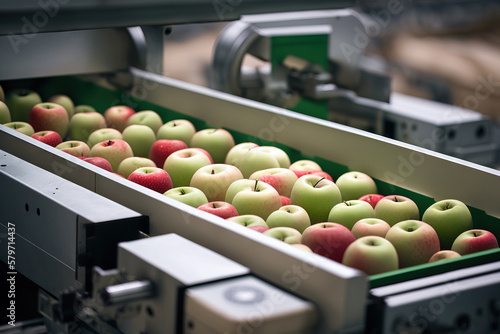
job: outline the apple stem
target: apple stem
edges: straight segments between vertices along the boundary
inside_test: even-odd
[[[398,201],[397,197],[394,197],[394,202],[398,202]]]
[[[325,177],[323,177],[319,179],[313,186],[314,187],[316,187],[317,184],[320,184],[318,183],[325,179]]]
[[[407,231],[409,232],[413,232],[413,228],[410,227],[410,229],[409,227]]]
[[[343,201],[343,203],[347,206],[351,206],[351,203],[347,201]]]
[[[181,189],[181,195],[185,195],[185,193],[184,189]]]
[[[445,209],[449,209],[449,204],[448,201],[445,205]]]
[[[256,180],[254,188],[254,191],[258,192],[257,188],[258,180]]]
[[[111,146],[112,145],[112,141],[110,139],[107,143],[107,146]]]
[[[215,174],[215,171],[212,169],[211,173],[212,175]]]
[[[215,210],[216,206],[214,202],[212,205]]]

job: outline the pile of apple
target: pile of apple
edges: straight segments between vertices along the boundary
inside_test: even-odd
[[[25,89],[12,90],[5,97],[0,89],[0,114],[0,122],[38,140],[164,195],[232,222],[240,224],[298,248],[319,254],[330,259],[361,270],[371,275],[499,247],[495,235],[483,229],[474,229],[472,216],[467,206],[459,200],[446,199],[430,205],[422,215],[412,199],[397,194],[379,195],[376,183],[367,173],[351,171],[341,175],[335,180],[311,159],[292,162],[286,152],[275,146],[261,146],[250,142],[236,143],[231,133],[224,129],[198,129],[189,121],[184,119],[172,120],[164,123],[157,112],[150,110],[136,111],[127,106],[111,106],[101,114],[88,105],[75,105],[69,96],[56,95],[43,102],[36,92]]]

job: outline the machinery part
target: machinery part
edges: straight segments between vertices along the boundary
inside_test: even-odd
[[[154,286],[152,282],[147,280],[143,280],[139,281],[135,281],[109,286],[105,288],[100,292],[100,297],[106,306],[107,305],[123,303],[143,298],[149,298],[153,296],[154,292]]]

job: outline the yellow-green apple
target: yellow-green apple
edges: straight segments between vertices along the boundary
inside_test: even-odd
[[[273,146],[259,146],[268,150],[273,154],[274,154],[279,164],[279,167],[284,168],[288,168],[290,165],[290,159],[287,153],[283,150],[277,147]]]
[[[227,155],[230,149],[235,146],[234,138],[231,133],[224,129],[218,129],[211,128],[207,129],[196,131],[193,135],[190,142],[190,147],[198,147],[206,150],[210,155],[215,163],[224,163]]]
[[[285,226],[281,227],[273,227],[263,232],[263,234],[268,236],[282,241],[288,244],[300,244],[301,242],[302,236],[300,232],[294,228],[290,227],[286,227]]]
[[[399,269],[398,260],[398,254],[392,243],[380,236],[365,236],[356,240],[349,245],[345,251],[342,261],[343,264],[353,268],[359,269],[369,275],[373,275],[395,270]]]
[[[296,244],[291,244],[291,246],[295,247],[304,251],[311,252],[312,254],[312,250],[307,246],[303,244],[298,243]]]
[[[11,116],[10,111],[7,105],[2,101],[0,101],[0,124],[3,124],[11,122]]]
[[[266,223],[270,228],[284,226],[293,228],[297,230],[301,233],[308,227],[311,225],[308,213],[302,207],[295,205],[287,205],[281,207],[277,210],[271,213],[266,219]]]
[[[282,206],[289,205],[291,204],[290,198],[282,195],[280,195],[281,202]]]
[[[102,128],[96,130],[89,135],[87,142],[88,146],[91,148],[96,144],[103,141],[113,139],[123,139],[122,133],[116,129],[112,128]]]
[[[385,237],[388,231],[392,227],[388,223],[380,219],[376,218],[365,218],[361,219],[355,223],[351,230],[354,235],[357,239],[364,236],[376,236]]]
[[[238,164],[237,163],[241,158],[243,156],[250,150],[255,147],[256,147],[260,146],[255,143],[251,142],[245,142],[237,144],[230,149],[226,156],[225,161],[226,164],[234,165]]]
[[[107,128],[106,122],[102,114],[95,112],[81,112],[73,115],[69,122],[69,134],[72,139],[87,142],[90,134],[99,129]]]
[[[158,139],[152,144],[148,155],[151,160],[155,162],[158,167],[163,167],[166,159],[171,154],[182,149],[187,149],[188,147],[183,141],[175,139]]]
[[[422,216],[422,220],[432,226],[436,231],[440,240],[441,249],[450,249],[452,244],[457,237],[462,233],[473,228],[473,223],[472,216],[467,206],[462,201],[451,199],[447,199],[436,202],[427,208]]]
[[[5,98],[5,103],[9,108],[11,115],[12,121],[17,121],[28,122],[28,117],[31,110],[36,104],[42,103],[42,100],[38,93],[32,90],[23,88],[18,88],[20,89],[15,89],[8,92]]]
[[[134,156],[132,157],[128,157],[121,161],[116,172],[122,176],[126,178],[134,171],[139,168],[144,167],[158,167],[153,161],[147,158]]]
[[[344,201],[335,205],[330,211],[327,221],[330,222],[335,222],[343,225],[350,229],[352,229],[355,223],[361,219],[374,217],[374,211],[371,205],[365,201],[353,200]]]
[[[67,141],[65,141],[56,146],[55,148],[67,153],[76,157],[86,157],[90,156],[90,149],[86,143],[81,141],[71,140]]]
[[[99,157],[78,157],[82,160],[89,163],[101,168],[110,172],[113,172],[111,165],[105,158]]]
[[[226,219],[228,220],[237,223],[246,227],[259,226],[269,228],[264,219],[256,215],[248,214],[244,215],[240,215],[228,218]]]
[[[238,168],[232,165],[224,164],[211,164],[199,168],[193,175],[190,182],[190,186],[200,189],[207,197],[209,202],[218,201],[225,201],[226,192],[230,185],[235,181],[244,178]]]
[[[198,206],[198,209],[215,215],[221,218],[225,219],[239,215],[238,214],[237,209],[232,205],[229,203],[222,201],[215,201],[213,202],[209,202]]]
[[[50,97],[46,102],[50,102],[58,104],[64,107],[67,112],[69,120],[72,117],[75,112],[75,108],[74,104],[72,100],[69,96],[62,94],[58,94]]]
[[[61,143],[62,143],[62,139],[60,135],[56,131],[48,130],[43,130],[45,131],[40,131],[33,134],[31,137],[36,139],[53,147],[55,147]]]
[[[15,122],[10,122],[3,124],[5,126],[15,130],[26,135],[30,136],[34,134],[35,132],[33,128],[29,123],[25,122],[17,121],[13,121]]]
[[[394,245],[398,254],[400,268],[404,268],[428,262],[432,255],[440,250],[439,238],[434,229],[427,223],[417,220],[405,220],[397,223],[390,228],[385,237],[388,240]]]
[[[0,101],[4,102],[5,100],[5,94],[3,89],[1,85],[0,86]]]
[[[28,116],[28,122],[32,125],[35,132],[46,130],[50,130],[58,132],[61,138],[65,138],[66,134],[68,131],[69,118],[66,111],[62,106],[55,103],[45,102],[34,105]]]
[[[302,243],[307,246],[315,253],[326,257],[337,262],[341,262],[346,249],[350,244],[356,240],[356,239],[350,230],[341,224],[329,222],[322,222],[311,225],[304,230],[302,234]]]
[[[359,200],[362,200],[368,202],[374,209],[378,201],[384,197],[384,195],[378,194],[368,194],[360,197]]]
[[[157,139],[176,139],[181,140],[188,146],[190,143],[192,137],[197,130],[191,121],[184,119],[175,119],[167,122],[160,127],[156,133]]]
[[[498,248],[499,247],[498,242],[495,236],[492,232],[482,229],[472,229],[462,233],[456,238],[450,249],[462,255],[474,253],[486,250]]]
[[[205,195],[202,191],[196,188],[190,187],[175,187],[165,192],[164,195],[196,208],[203,204],[209,203]]]
[[[156,134],[159,128],[163,125],[163,121],[158,113],[152,110],[143,110],[135,113],[127,119],[127,126],[129,125],[136,124],[149,126],[153,131]]]
[[[169,175],[166,171],[161,168],[155,167],[140,167],[130,174],[127,179],[133,182],[141,185],[152,190],[163,194],[167,191],[173,188],[171,179]]]
[[[103,114],[106,121],[108,127],[116,129],[121,132],[124,130],[127,125],[127,122],[130,117],[135,114],[135,110],[128,106],[124,105],[116,105],[112,106],[105,110]]]
[[[236,165],[241,171],[244,177],[248,178],[254,173],[261,170],[273,168],[281,168],[280,163],[277,158],[274,151],[268,146],[259,146],[251,149],[244,155],[239,159]]]
[[[364,173],[357,171],[351,171],[345,173],[338,177],[335,183],[339,188],[341,192],[343,200],[358,200],[361,196],[374,193],[377,193],[378,190],[375,181],[368,175]]]
[[[171,153],[165,160],[163,167],[169,174],[171,176],[174,187],[189,186],[192,176],[198,169],[211,163],[209,159],[202,151],[191,148],[185,148]],[[184,144],[181,140],[180,142]]]
[[[130,145],[135,156],[144,157],[148,157],[151,147],[156,140],[156,136],[152,129],[145,125],[133,124],[128,126],[124,129],[122,133],[123,139]]]
[[[303,159],[293,162],[288,168],[296,173],[297,177],[300,177],[307,174],[308,172],[315,171],[322,171],[322,169],[320,165],[312,160],[307,159]]]
[[[90,156],[99,156],[104,158],[108,160],[112,167],[114,172],[118,171],[119,164],[125,159],[133,156],[133,152],[129,144],[125,141],[121,139],[114,139],[110,140],[106,140],[96,144],[90,149]]]
[[[432,255],[428,262],[430,263],[446,259],[457,258],[461,257],[461,255],[457,252],[450,250],[441,250]]]
[[[379,200],[374,209],[375,217],[384,220],[392,226],[397,223],[406,220],[419,220],[420,216],[418,207],[414,201],[404,196],[396,195],[389,195]]]
[[[232,204],[241,215],[248,214],[253,214],[265,219],[274,211],[281,207],[281,201],[279,193],[269,184],[256,180],[241,179],[233,182],[227,190],[225,201]]]
[[[214,165],[214,161],[209,152],[204,149],[196,147],[194,147],[192,148],[198,150],[202,152],[210,159],[212,165],[213,163]]]
[[[252,173],[249,177],[250,180],[259,180],[268,183],[276,189],[280,195],[288,197],[290,196],[293,186],[298,179],[294,172],[286,168],[268,168]]]
[[[311,174],[319,176],[331,181],[334,181],[331,175],[323,171],[302,171],[298,173],[297,171],[294,171],[295,174],[301,176]]]
[[[79,113],[96,112],[98,111],[92,106],[88,105],[76,105],[74,111],[75,109],[75,114]]]
[[[290,204],[297,205],[303,207],[308,213],[312,224],[322,222],[326,222],[331,209],[337,204],[342,202],[342,199],[340,191],[333,181],[310,174],[301,176],[294,185],[290,197]]]

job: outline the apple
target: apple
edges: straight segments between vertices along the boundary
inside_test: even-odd
[[[290,196],[293,186],[298,179],[294,172],[286,168],[270,168],[258,171],[251,174],[249,177],[250,180],[259,180],[263,182],[268,183],[276,189],[280,195],[288,197]]]
[[[61,143],[62,143],[62,139],[60,135],[56,131],[48,130],[43,130],[45,131],[40,131],[33,134],[31,137],[36,139],[53,147],[55,147]]]
[[[182,149],[187,149],[188,147],[182,140],[172,139],[158,139],[152,144],[148,155],[151,160],[155,162],[158,167],[163,167],[166,159],[171,154]]]
[[[55,148],[67,153],[76,157],[88,157],[90,154],[90,149],[87,144],[81,141],[71,140],[67,141],[65,141],[56,146]]]
[[[181,140],[188,146],[190,143],[192,137],[197,130],[191,121],[183,119],[175,119],[167,122],[160,127],[156,133],[157,139],[174,139]]]
[[[96,144],[103,141],[113,139],[123,139],[122,133],[116,129],[112,128],[101,128],[92,132],[89,136],[87,140],[87,145],[91,148]]]
[[[65,138],[66,134],[68,131],[69,118],[67,113],[65,109],[60,105],[54,103],[46,102],[37,104],[32,108],[28,116],[28,122],[32,125],[35,132],[46,130],[50,130],[58,132],[61,138]]]
[[[254,173],[261,170],[273,168],[280,168],[280,162],[277,157],[274,150],[273,150],[268,146],[259,146],[251,149],[244,155],[239,159],[236,165],[241,171],[244,177],[248,178]]]
[[[388,240],[394,245],[398,254],[400,268],[404,268],[425,263],[427,263],[433,254],[434,254],[440,250],[439,238],[435,230],[427,223],[417,220],[405,220],[397,223],[390,228],[385,237]]]
[[[42,100],[38,93],[32,90],[23,88],[19,88],[8,92],[5,98],[5,103],[8,107],[10,111],[12,121],[28,122],[28,117],[31,110],[34,106],[42,102]],[[47,129],[41,129],[44,130],[49,130]]]
[[[169,190],[173,188],[171,179],[169,175],[166,171],[161,168],[155,167],[140,167],[130,174],[127,179],[133,182],[141,185],[152,190],[163,194]]]
[[[297,205],[303,207],[308,213],[312,224],[322,222],[326,222],[331,209],[337,204],[342,202],[342,199],[340,191],[333,181],[311,174],[302,176],[297,180],[292,189],[290,197],[290,204]]]
[[[290,198],[282,195],[280,195],[281,202],[282,206],[289,205],[291,204],[291,202]]]
[[[214,164],[213,158],[211,156],[209,152],[204,149],[196,147],[194,147],[192,148],[198,150],[203,153],[210,159],[210,163],[213,164]]]
[[[206,196],[210,202],[217,201],[225,201],[226,192],[230,185],[235,181],[244,178],[238,168],[232,165],[222,164],[211,164],[199,168],[193,175],[190,182],[190,186],[200,189]]]
[[[446,259],[457,258],[461,257],[461,255],[457,252],[450,250],[441,250],[432,255],[428,262],[430,263]]]
[[[293,171],[299,178],[299,174],[301,176],[311,174],[326,178],[327,180],[334,181],[331,175],[323,171]]]
[[[185,148],[171,153],[165,160],[163,167],[169,174],[171,176],[174,187],[189,186],[192,177],[197,170],[202,167],[211,164],[209,158],[202,152],[198,150],[190,148]],[[181,140],[180,142],[184,144]]]
[[[72,100],[69,96],[62,94],[58,94],[50,97],[46,102],[50,102],[58,104],[64,107],[68,115],[68,118],[71,119],[75,112],[75,108],[74,104]]]
[[[442,249],[450,249],[455,239],[462,233],[473,228],[473,223],[472,216],[467,206],[462,201],[451,199],[445,199],[437,202],[428,207],[422,216],[422,220],[432,226],[436,231],[439,237]]]
[[[100,157],[80,157],[83,161],[87,162],[101,168],[110,172],[113,172],[113,170],[110,163],[104,158]]]
[[[258,225],[253,225],[255,226],[250,226],[246,227],[248,228],[261,233],[266,232],[264,231],[269,230],[269,227],[262,226]]]
[[[4,102],[5,100],[5,94],[3,89],[1,85],[0,86],[0,101]]]
[[[324,256],[336,262],[341,262],[346,249],[350,244],[356,240],[356,239],[350,230],[341,224],[329,222],[320,222],[322,223],[317,223],[310,226],[305,229],[302,234],[302,243],[309,247],[314,253]]]
[[[119,164],[125,159],[133,156],[133,152],[130,146],[126,141],[119,139],[111,139],[113,140],[108,140],[95,144],[90,150],[90,156],[99,156],[104,158],[108,160],[112,167],[114,172],[118,171]]]
[[[123,139],[130,145],[135,156],[144,157],[148,157],[151,147],[156,140],[156,136],[152,129],[149,126],[136,124],[128,125],[122,132]]]
[[[116,172],[120,175],[126,178],[134,171],[139,168],[144,167],[158,167],[153,161],[147,158],[142,157],[138,157],[132,156],[133,157],[128,157],[122,160],[120,163]]]
[[[73,115],[69,123],[69,134],[72,139],[87,142],[90,134],[99,129],[107,128],[106,122],[103,115],[97,112],[81,112]]]
[[[290,227],[273,227],[263,232],[263,234],[268,236],[282,241],[288,244],[300,244],[301,242],[302,236],[300,232],[294,228]]]
[[[307,246],[303,244],[298,243],[296,244],[291,244],[291,246],[295,247],[304,251],[311,252],[312,254],[312,250]]]
[[[406,197],[398,195],[389,195],[379,200],[374,209],[375,217],[384,220],[392,226],[397,223],[406,220],[419,220],[420,218],[419,210],[417,206],[414,201]]]
[[[256,215],[248,214],[244,215],[240,215],[228,218],[226,219],[228,220],[239,224],[247,227],[258,226],[269,228],[264,219]]]
[[[26,135],[31,136],[35,133],[34,129],[33,128],[29,123],[25,122],[17,121],[13,121],[15,122],[10,122],[3,124],[3,125],[15,130]]]
[[[230,132],[224,129],[218,129],[211,128],[198,131],[192,136],[189,147],[198,147],[206,150],[210,155],[213,159],[214,163],[224,163],[227,155],[230,149],[235,146],[234,139]]]
[[[312,160],[304,159],[293,162],[288,168],[296,173],[296,174],[298,178],[306,174],[311,171],[322,171],[322,169],[320,165]]]
[[[357,171],[351,171],[343,174],[337,179],[335,183],[339,188],[341,192],[343,200],[352,200],[359,199],[361,196],[374,193],[377,193],[378,190],[375,181],[368,175],[364,173]]]
[[[462,233],[456,238],[451,247],[451,250],[463,255],[474,253],[499,247],[498,242],[494,234],[489,231],[482,229],[472,229]]]
[[[290,165],[290,160],[288,154],[283,150],[277,147],[273,146],[259,146],[262,148],[269,150],[276,158],[279,164],[279,167],[284,168],[288,168]]]
[[[198,206],[198,209],[215,215],[221,218],[225,219],[239,215],[237,210],[234,206],[229,203],[222,201],[215,201],[213,202],[209,202]]]
[[[226,194],[225,201],[232,204],[241,215],[248,214],[253,214],[265,219],[274,211],[281,207],[281,201],[279,193],[269,184],[255,180],[241,179],[233,182],[227,190]]]
[[[150,127],[156,135],[158,129],[164,124],[159,114],[152,110],[144,110],[135,113],[127,119],[127,126],[132,124],[145,125]]]
[[[342,259],[343,264],[353,268],[359,269],[369,275],[373,275],[395,270],[399,269],[398,260],[398,254],[392,243],[380,236],[364,236],[351,243],[346,249]]]
[[[297,230],[301,233],[308,227],[311,225],[308,213],[302,207],[295,205],[287,205],[281,207],[277,210],[271,213],[266,219],[266,223],[270,228],[284,226],[293,228]]]
[[[98,111],[93,107],[89,105],[76,105],[74,111],[75,109],[75,114],[81,113],[96,112]]]
[[[386,196],[379,194],[368,194],[360,197],[359,200],[362,200],[367,202],[372,205],[372,206],[374,209],[379,200]]]
[[[255,143],[251,142],[242,142],[244,143],[237,144],[230,149],[226,156],[225,160],[225,164],[236,165],[243,155],[244,155],[251,149],[260,146]]]
[[[357,239],[358,239],[364,236],[376,236],[385,237],[388,230],[392,227],[388,223],[380,219],[376,218],[364,218],[357,221],[351,229],[352,232]]]
[[[11,122],[11,116],[10,111],[7,105],[2,101],[0,101],[0,124],[3,124]]]
[[[135,110],[128,106],[122,105],[116,105],[110,107],[104,111],[103,115],[109,128],[113,128],[121,132],[124,130],[127,125],[127,122],[130,117],[135,114]]]
[[[374,218],[374,210],[370,204],[364,201],[354,200],[349,201],[344,201],[335,205],[330,211],[327,221],[330,222],[335,222],[343,225],[350,229],[353,227],[356,222],[362,219],[367,218]]]
[[[205,204],[209,202],[207,198],[204,193],[200,190],[196,188],[190,187],[175,187],[165,192],[164,195],[196,208],[203,204]]]

